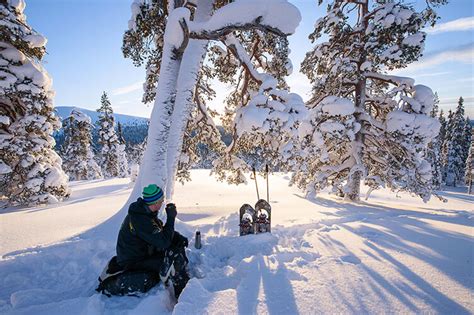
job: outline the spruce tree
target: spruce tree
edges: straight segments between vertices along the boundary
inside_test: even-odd
[[[90,117],[76,109],[73,109],[71,113],[63,122],[63,124],[65,139],[63,146],[63,155],[64,161],[63,166],[68,175],[70,180],[89,180],[102,178],[102,173],[100,168],[96,161],[91,145],[92,141],[91,130],[92,126]]]
[[[112,106],[105,91],[101,97],[101,98],[101,105],[97,112],[99,112],[99,135],[100,157],[102,171],[105,178],[118,177],[120,172],[119,165],[119,159],[117,150],[120,145],[114,126],[115,124]]]
[[[466,117],[464,125],[463,136],[463,143],[462,141],[463,148],[462,153],[463,151],[462,157],[463,161],[466,161],[469,155],[470,148],[472,135],[472,126],[469,117]],[[466,168],[466,166],[464,163],[464,168]]]
[[[265,0],[245,1],[220,0],[200,1],[146,1],[136,0],[132,5],[132,18],[129,23],[129,29],[124,36],[123,53],[138,65],[146,63],[145,102],[154,101],[154,108],[150,122],[148,143],[138,181],[132,194],[137,195],[141,186],[151,182],[157,183],[164,188],[168,197],[172,195],[175,178],[188,179],[188,169],[199,162],[198,145],[205,144],[217,155],[213,168],[220,178],[235,183],[245,182],[244,171],[250,168],[238,155],[252,145],[250,141],[239,141],[241,134],[237,133],[236,114],[240,109],[250,104],[253,96],[259,93],[259,88],[267,82],[267,89],[286,88],[283,77],[291,72],[287,35],[293,33],[301,17],[296,7],[285,1],[269,1]],[[223,125],[235,140],[227,148],[213,120],[217,114],[206,105],[215,95],[212,84],[212,78],[231,85],[235,88],[226,100],[227,110]],[[183,34],[179,38],[172,34]],[[266,108],[261,114],[268,113]],[[278,14],[284,11],[285,15]]]
[[[460,97],[455,111],[452,115],[448,123],[448,129],[447,136],[445,140],[446,146],[446,185],[451,186],[455,186],[459,183],[462,183],[464,178],[465,164],[465,158],[466,160],[464,145],[465,147],[465,128],[464,105],[464,99]]]
[[[117,176],[124,178],[129,176],[129,164],[127,156],[126,147],[126,143],[124,139],[122,125],[119,121],[117,127],[117,134],[119,142],[119,144],[117,147],[118,162],[119,168],[119,175]]]
[[[470,146],[468,157],[466,161],[466,168],[465,173],[466,183],[468,186],[468,193],[471,194],[474,180],[474,137],[471,137]]]
[[[314,31],[310,36],[312,43],[323,37],[306,56],[300,69],[312,82],[312,96],[308,104],[310,108],[310,119],[300,130],[303,146],[301,150],[302,162],[293,180],[310,194],[331,185],[337,192],[342,190],[348,200],[359,200],[361,180],[374,189],[385,185],[394,190],[404,190],[414,193],[427,200],[431,193],[431,172],[429,163],[422,156],[427,145],[438,132],[438,122],[429,116],[433,103],[434,95],[428,87],[414,84],[414,80],[387,74],[391,70],[403,68],[415,61],[422,55],[426,34],[422,31],[425,26],[436,23],[435,6],[447,3],[443,0],[426,0],[427,8],[419,13],[411,4],[403,2],[338,0],[327,3],[327,14],[316,22]]]
[[[23,13],[25,6],[24,1],[1,0],[0,5],[0,147],[0,199],[6,199],[9,204],[33,204],[55,202],[69,196],[68,179],[62,168],[62,160],[54,150],[55,142],[52,136],[53,131],[60,128],[60,120],[54,115],[53,100],[54,93],[51,87],[52,83],[50,77],[40,63],[45,53],[46,38],[36,32],[27,24],[26,17]]]
[[[430,142],[426,150],[426,157],[431,166],[432,176],[432,185],[434,189],[439,189],[442,184],[442,162],[441,157],[442,139],[444,132],[442,123],[440,121],[440,131],[436,137]],[[437,93],[435,93],[435,101],[432,109],[429,115],[433,118],[438,118],[439,103],[439,99]],[[442,114],[441,111],[440,118]]]
[[[453,118],[454,114],[451,108],[448,112],[447,118],[444,121],[444,127],[445,125],[444,132],[444,136],[442,144],[442,173],[443,183],[446,184],[448,153],[448,145],[450,141],[451,137]]]

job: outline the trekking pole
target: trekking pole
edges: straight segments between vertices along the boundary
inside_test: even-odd
[[[265,171],[266,173],[267,189],[267,201],[269,204],[269,168],[267,163],[266,165]]]
[[[256,171],[254,166],[252,169],[255,182],[257,194],[257,200],[260,200],[259,195],[258,187],[257,182]]]

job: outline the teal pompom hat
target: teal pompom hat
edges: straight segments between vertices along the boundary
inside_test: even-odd
[[[145,187],[144,188],[142,194],[143,195],[143,199],[147,205],[151,205],[159,202],[164,200],[164,194],[162,189],[155,184],[151,184]]]

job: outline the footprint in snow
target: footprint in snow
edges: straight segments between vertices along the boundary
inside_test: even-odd
[[[342,256],[338,259],[342,262],[340,263],[347,263],[354,264],[356,265],[361,263],[361,260],[357,257],[353,255],[345,255],[347,256]]]
[[[339,230],[339,227],[336,225],[335,224],[328,226],[329,225],[324,225],[320,228],[319,229],[320,232],[329,232],[335,230]]]
[[[381,233],[371,231],[367,231],[360,234],[363,237],[369,240],[374,240],[382,236]]]

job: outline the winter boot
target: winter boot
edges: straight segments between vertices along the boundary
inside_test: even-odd
[[[187,272],[186,267],[188,263],[188,260],[185,254],[184,247],[177,249],[175,248],[166,250],[164,259],[160,269],[160,278],[164,284],[168,284],[168,280],[171,280],[172,284],[173,284],[176,298],[178,298],[190,278]]]

